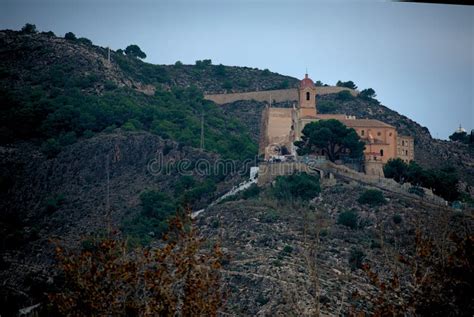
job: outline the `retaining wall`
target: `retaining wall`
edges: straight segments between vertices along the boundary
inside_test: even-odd
[[[262,102],[272,102],[298,101],[298,88],[291,88],[289,89],[270,90],[262,91],[256,91],[239,93],[209,94],[204,96],[205,99],[210,100],[218,104],[225,104],[234,102],[240,100],[254,100]],[[324,86],[322,87],[316,87],[316,93],[319,95],[331,94],[346,90],[350,92],[354,96],[358,95],[358,91],[351,89],[343,87],[329,86]]]

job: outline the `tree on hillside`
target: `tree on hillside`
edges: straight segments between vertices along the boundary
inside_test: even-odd
[[[37,33],[37,30],[36,25],[28,23],[27,23],[22,27],[21,32],[27,34],[33,34]]]
[[[208,66],[211,66],[212,64],[212,60],[210,59],[206,59],[202,60],[196,60],[195,62],[195,66],[196,64],[197,68],[204,68]]]
[[[470,139],[468,135],[465,131],[459,132],[457,131],[450,135],[449,138],[452,141],[457,141],[463,143],[469,143],[469,139]]]
[[[125,52],[126,55],[130,57],[143,59],[147,57],[147,55],[142,51],[138,45],[133,44],[128,46],[127,46],[124,52]]]
[[[324,85],[320,80],[319,80],[315,82],[315,86],[320,87]]]
[[[65,39],[74,41],[78,39],[77,38],[76,35],[72,32],[67,32],[64,37]]]
[[[343,154],[348,154],[353,158],[358,158],[362,156],[365,145],[360,139],[355,130],[351,128],[347,128],[344,124],[339,121],[334,119],[322,120],[310,123],[305,126],[302,132],[303,133],[302,140],[294,143],[298,148],[297,152],[300,155],[305,155],[320,152],[328,156],[329,160],[334,162],[336,160]]]
[[[399,158],[394,158],[396,159],[389,159],[387,163],[384,165],[383,170],[384,174],[386,178],[391,178],[400,183],[402,183],[407,180],[408,170],[408,166],[403,160]]]
[[[357,89],[357,87],[354,83],[353,81],[349,81],[343,82],[339,80],[336,84],[336,86],[340,87],[344,87],[352,89]]]
[[[362,90],[359,95],[361,98],[368,99],[372,99],[376,97],[376,95],[375,90],[371,88],[367,88],[367,89]]]

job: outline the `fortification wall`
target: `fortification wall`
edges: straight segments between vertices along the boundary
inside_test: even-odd
[[[234,102],[240,100],[254,100],[262,102],[273,102],[298,101],[298,92],[297,88],[291,88],[289,89],[270,90],[262,91],[258,91],[238,93],[213,94],[205,95],[204,98],[212,101],[218,104],[225,104]],[[339,91],[347,90],[354,96],[358,95],[358,91],[343,87],[329,86],[324,86],[322,87],[316,87],[316,93],[319,95],[331,94],[341,92]]]

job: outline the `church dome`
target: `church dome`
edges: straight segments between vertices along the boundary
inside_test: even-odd
[[[315,86],[313,81],[308,77],[308,74],[305,74],[305,78],[304,79],[300,81],[300,87],[301,89],[309,87],[311,87],[311,88]]]

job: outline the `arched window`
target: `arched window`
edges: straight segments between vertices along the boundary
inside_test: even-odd
[[[310,92],[306,92],[306,100],[309,101],[310,99]]]
[[[384,154],[383,149],[380,150],[380,155],[383,156]]]

